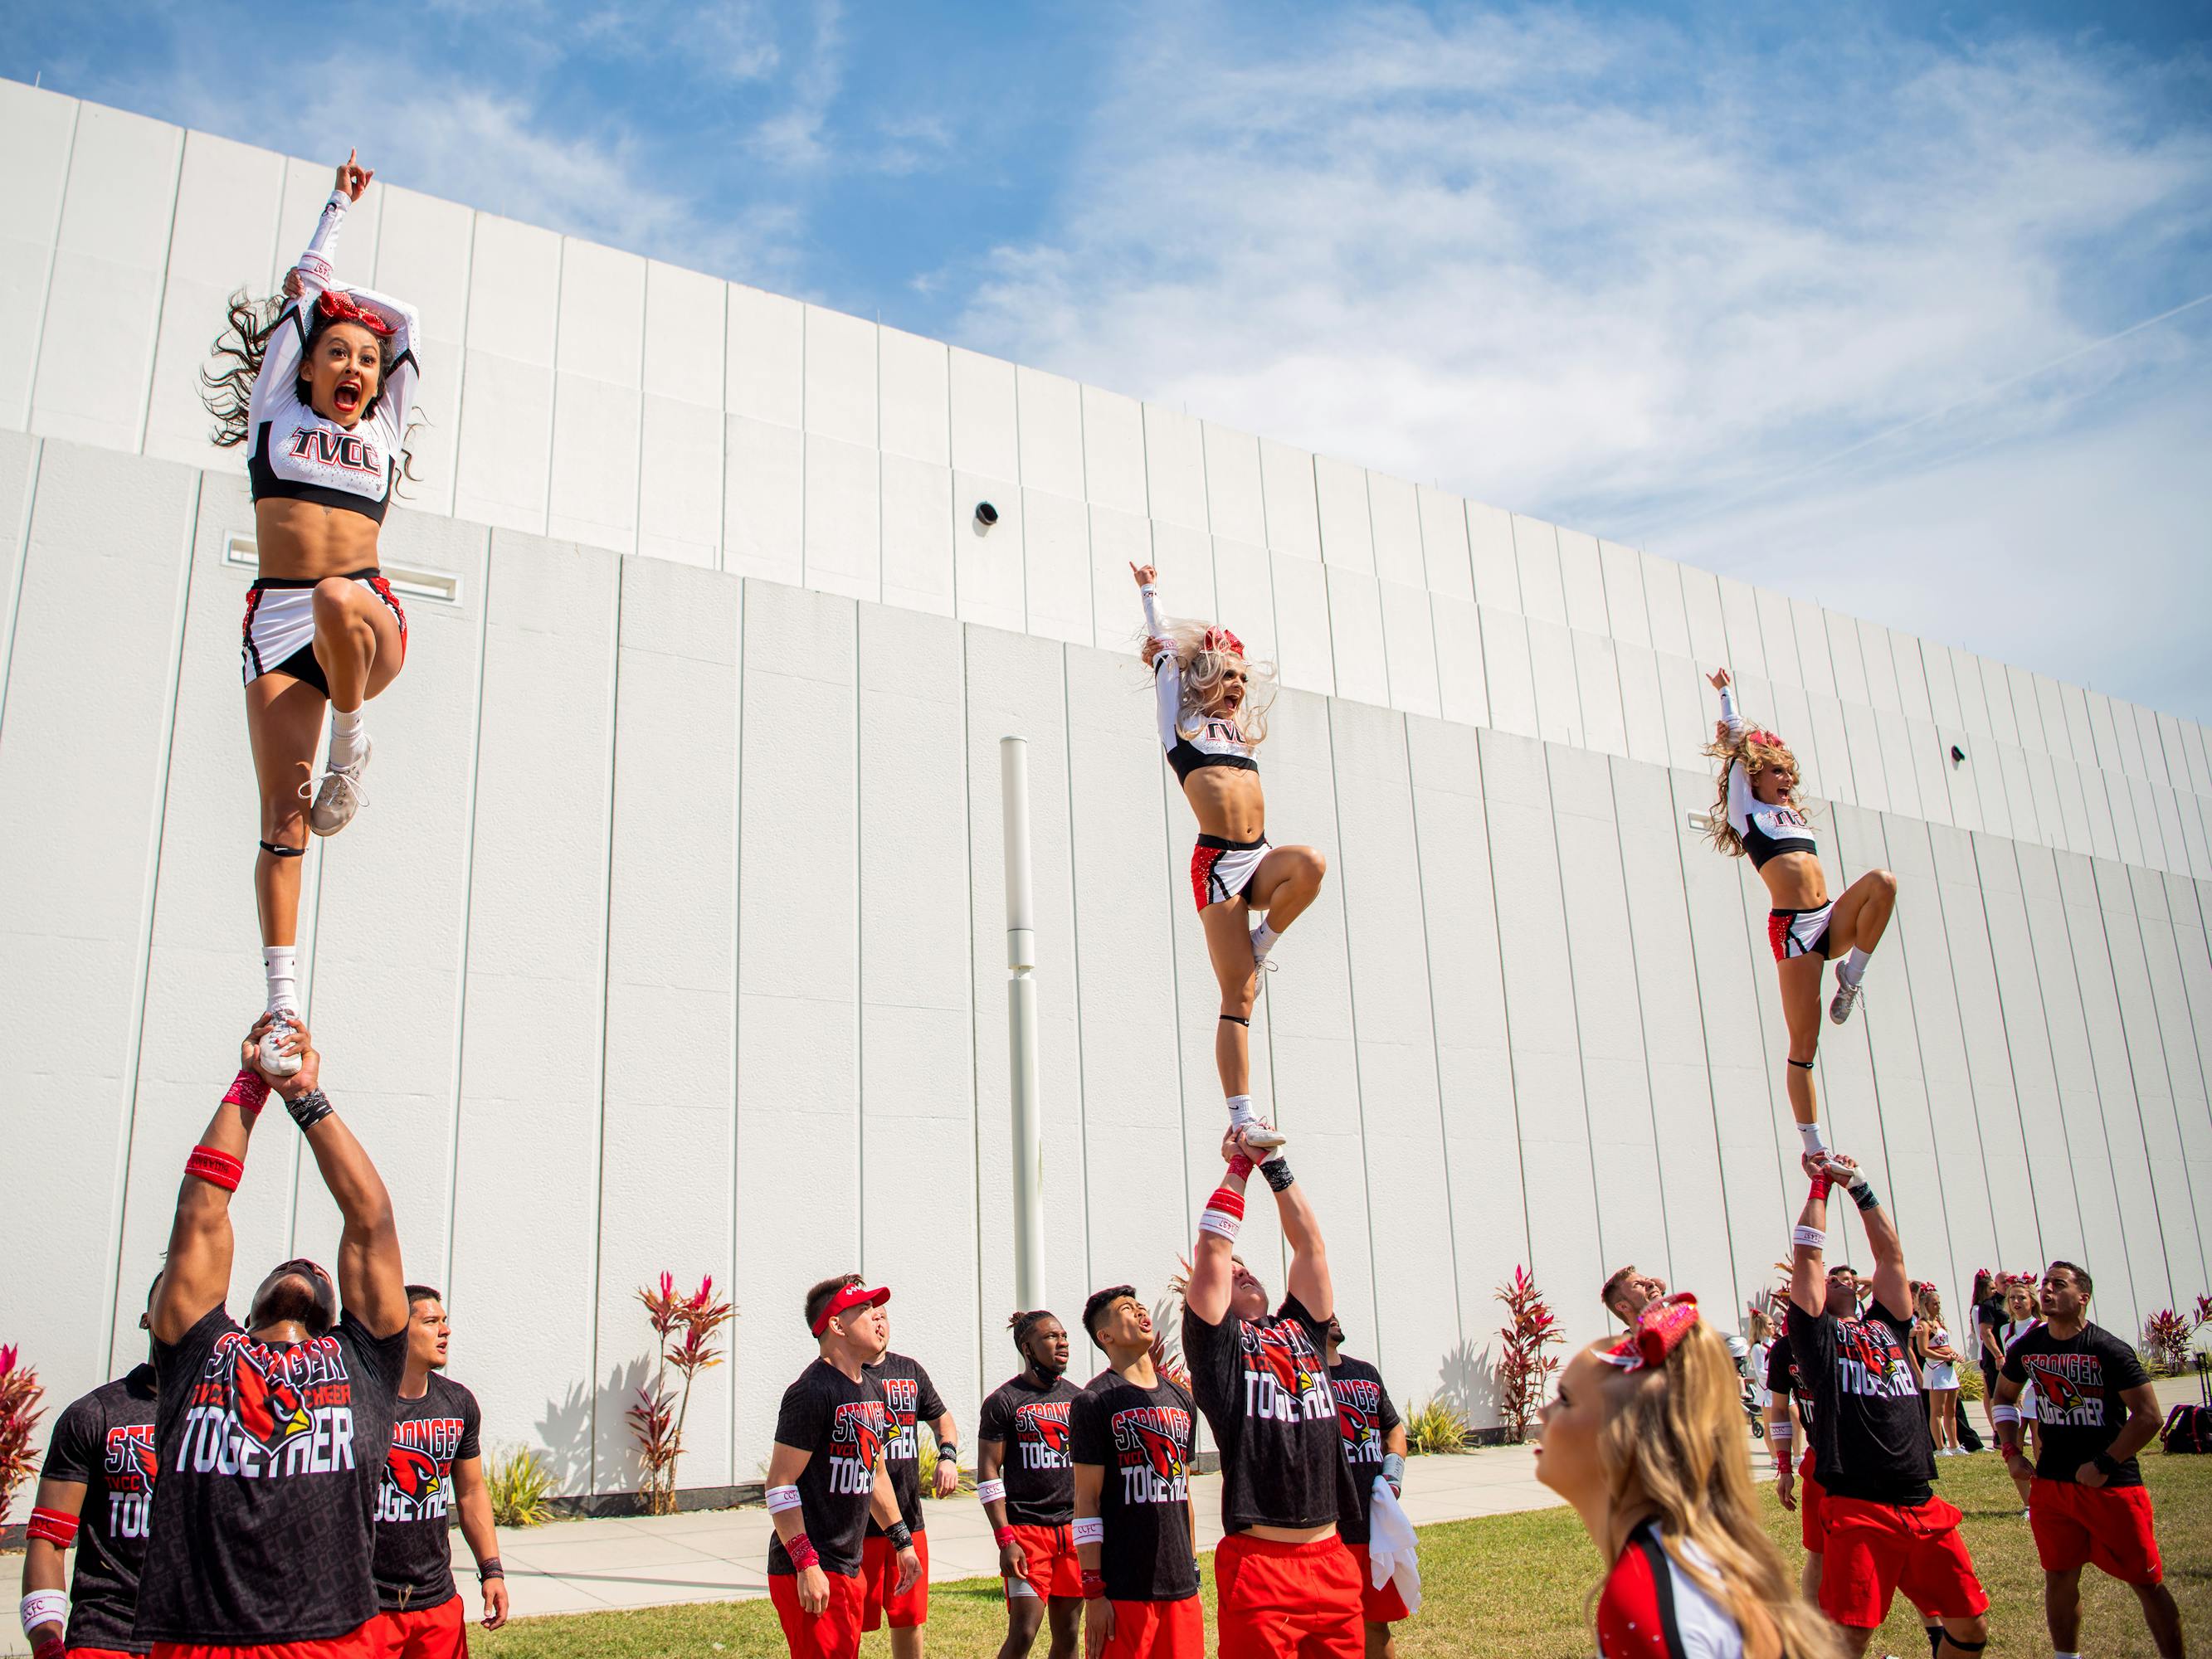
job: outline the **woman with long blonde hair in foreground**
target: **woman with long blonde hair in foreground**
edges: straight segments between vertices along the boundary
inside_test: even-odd
[[[1608,1567],[1595,1607],[1600,1659],[1840,1659],[1844,1650],[1828,1620],[1802,1599],[1760,1522],[1744,1434],[1736,1369],[1723,1340],[1699,1319],[1694,1297],[1682,1292],[1650,1305],[1625,1339],[1605,1339],[1582,1350],[1570,1363],[1539,1427],[1537,1477],[1576,1507]]]

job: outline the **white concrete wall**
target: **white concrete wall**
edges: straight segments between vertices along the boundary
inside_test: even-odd
[[[378,705],[375,805],[308,860],[303,972],[332,1091],[379,1160],[398,1203],[410,1273],[446,1285],[458,1320],[454,1369],[483,1391],[495,1437],[544,1445],[571,1491],[623,1489],[635,1478],[621,1416],[651,1352],[632,1291],[665,1268],[732,1287],[736,1362],[706,1376],[692,1416],[689,1483],[757,1479],[781,1387],[807,1353],[797,1301],[812,1279],[853,1265],[893,1283],[896,1340],[928,1361],[963,1420],[1012,1363],[1000,1328],[1010,1300],[997,738],[1030,738],[1040,901],[1051,1298],[1066,1316],[1100,1282],[1164,1285],[1213,1178],[1212,992],[1183,868],[1191,827],[1152,734],[1147,682],[1127,653],[403,508],[386,526],[390,561],[458,579],[457,600],[413,599],[408,672]],[[1328,856],[1330,884],[1285,943],[1255,1028],[1255,1090],[1296,1135],[1295,1158],[1329,1231],[1345,1319],[1402,1396],[1486,1395],[1501,1279],[1529,1263],[1579,1339],[1598,1332],[1597,1281],[1629,1258],[1699,1290],[1725,1319],[1769,1279],[1797,1193],[1759,892],[1689,822],[1711,787],[1700,771],[1291,690],[1267,750],[1273,830]],[[0,1046],[0,1096],[15,1200],[0,1212],[0,1324],[65,1398],[125,1363],[183,1156],[231,1068],[233,1030],[260,992],[249,887],[253,807],[233,678],[246,568],[225,555],[252,516],[240,479],[108,449],[0,432],[0,987],[12,1032],[73,1035]],[[2069,1255],[2095,1264],[2100,1306],[2118,1329],[2203,1288],[2212,1249],[2209,884],[1998,834],[1833,805],[1837,876],[1886,862],[1904,893],[1859,1019],[1821,1045],[1826,1113],[1893,1199],[1917,1269],[1961,1294],[1975,1267]],[[241,1266],[334,1244],[335,1215],[282,1121],[266,1126],[236,1206]],[[85,596],[100,595],[99,695],[83,690]],[[1276,1260],[1272,1218],[1255,1209],[1255,1259]]]
[[[631,1290],[663,1267],[734,1288],[736,1360],[702,1384],[687,1483],[755,1479],[776,1395],[806,1351],[796,1301],[812,1278],[854,1264],[896,1283],[895,1340],[926,1358],[963,1417],[1012,1364],[997,738],[1031,742],[1054,1302],[1066,1316],[1098,1282],[1164,1283],[1214,1176],[1213,992],[1183,872],[1191,825],[1152,739],[1126,563],[1158,560],[1175,610],[1219,616],[1281,667],[1270,827],[1329,856],[1330,885],[1285,945],[1254,1024],[1255,1088],[1290,1127],[1332,1236],[1346,1322],[1403,1397],[1485,1391],[1501,1279],[1529,1262],[1578,1337],[1596,1334],[1602,1272],[1632,1257],[1729,1310],[1768,1282],[1797,1191],[1760,890],[1698,840],[1712,665],[1735,666],[1748,707],[1791,734],[1824,811],[1833,873],[1895,868],[1904,898],[1858,1021],[1822,1044],[1827,1114],[1893,1194],[1918,1268],[1960,1293],[1975,1267],[2082,1254],[2116,1329],[2207,1288],[2212,1249],[2210,769],[2200,727],[1659,558],[1030,369],[380,185],[348,226],[341,269],[416,299],[425,321],[422,483],[386,529],[385,562],[455,583],[454,600],[415,599],[409,672],[379,706],[375,806],[307,860],[303,971],[334,1088],[393,1181],[413,1273],[446,1283],[495,1436],[544,1445],[571,1492],[631,1482],[621,1413],[650,1352]],[[182,1156],[227,1073],[231,1025],[259,994],[249,884],[253,808],[232,667],[246,569],[225,550],[252,522],[236,456],[210,449],[191,383],[232,287],[270,285],[321,198],[320,168],[0,81],[0,1128],[14,1201],[0,1210],[0,1322],[65,1398],[125,1362]],[[290,1139],[265,1137],[238,1207],[242,1260],[331,1245],[335,1217]]]

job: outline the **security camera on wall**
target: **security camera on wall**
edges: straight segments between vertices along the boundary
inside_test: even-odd
[[[975,506],[973,520],[977,535],[986,534],[999,522],[999,514],[994,505],[988,501],[981,501]]]

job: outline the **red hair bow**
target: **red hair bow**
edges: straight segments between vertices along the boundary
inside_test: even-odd
[[[1240,639],[1227,629],[1216,624],[1208,626],[1201,638],[1200,651],[1236,655],[1241,659],[1244,654],[1244,648]]]
[[[1756,728],[1746,733],[1746,741],[1751,743],[1761,743],[1776,747],[1784,746],[1778,735],[1765,728]]]
[[[355,323],[365,327],[380,338],[388,338],[396,332],[393,326],[379,314],[362,307],[349,295],[336,289],[325,289],[317,301],[318,313],[325,321]]]
[[[1650,1366],[1662,1365],[1699,1318],[1695,1293],[1686,1291],[1673,1294],[1647,1306],[1629,1334],[1601,1358],[1631,1373]]]

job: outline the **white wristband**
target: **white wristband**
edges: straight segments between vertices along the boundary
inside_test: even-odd
[[[1005,1501],[1006,1489],[1003,1480],[993,1480],[979,1482],[976,1490],[979,1501],[983,1504]]]
[[[1082,1517],[1073,1521],[1072,1531],[1073,1543],[1079,1547],[1086,1543],[1103,1544],[1104,1534],[1103,1517]]]
[[[1794,1426],[1787,1422],[1771,1423],[1768,1426],[1768,1438],[1776,1444],[1788,1443],[1794,1439]]]
[[[1996,1403],[1990,1407],[1993,1422],[1999,1424],[2009,1423],[2017,1424],[2021,1420],[2021,1415],[2016,1405]]]
[[[799,1489],[794,1486],[788,1485],[767,1488],[766,1495],[767,1506],[771,1515],[802,1506],[802,1499]]]
[[[55,1590],[31,1592],[22,1597],[20,1607],[22,1626],[27,1637],[35,1626],[52,1623],[67,1626],[70,1603],[66,1593]]]
[[[1237,1238],[1241,1227],[1241,1218],[1222,1211],[1209,1208],[1201,1212],[1199,1225],[1200,1231],[1213,1233],[1232,1243]]]
[[[1824,1250],[1826,1240],[1826,1231],[1822,1229],[1801,1224],[1793,1228],[1793,1245]]]

